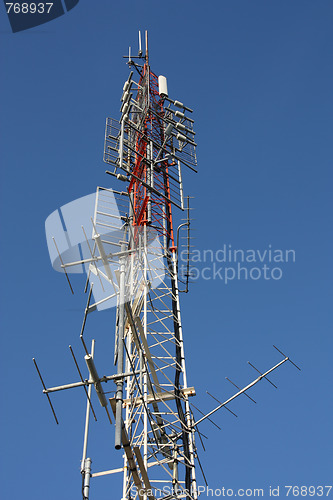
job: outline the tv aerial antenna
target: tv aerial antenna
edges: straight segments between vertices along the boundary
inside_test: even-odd
[[[64,272],[72,290],[68,275],[74,267],[85,265],[88,277],[85,289],[88,295],[80,335],[84,357],[85,373],[81,368],[73,349],[69,346],[80,381],[47,388],[35,358],[34,363],[57,425],[58,421],[51,399],[52,393],[81,387],[87,399],[81,468],[83,500],[94,498],[90,493],[91,480],[108,474],[123,473],[123,499],[179,499],[196,500],[198,496],[196,465],[200,468],[206,481],[199,458],[196,437],[202,441],[201,422],[207,419],[217,426],[211,416],[223,408],[233,413],[228,404],[243,394],[254,402],[248,391],[263,379],[274,385],[268,376],[288,361],[298,368],[290,358],[274,346],[282,357],[281,361],[263,372],[251,365],[259,375],[242,389],[229,379],[238,391],[223,403],[212,396],[219,404],[205,414],[192,403],[196,389],[188,385],[179,292],[187,292],[190,280],[190,198],[184,195],[182,170],[197,171],[196,144],[192,109],[169,96],[166,77],[155,74],[150,68],[148,54],[148,35],[145,31],[145,52],[139,31],[139,53],[134,57],[130,48],[126,57],[130,70],[121,95],[120,119],[106,118],[104,160],[108,165],[107,174],[123,182],[126,187],[121,191],[101,187],[97,188],[92,216],[90,240],[84,227],[85,254],[79,260],[67,260],[53,237],[59,260],[59,268]],[[115,344],[114,356],[110,363],[110,375],[101,377],[95,363],[95,341],[88,347],[84,336],[88,314],[108,305],[116,304]],[[92,401],[96,395],[107,420],[114,428],[114,448],[120,451],[121,466],[117,469],[93,471],[88,451],[88,439],[91,416],[96,420],[96,412]],[[185,278],[183,283],[178,271],[180,239],[184,234],[187,259]],[[109,380],[115,383],[114,397],[107,397],[104,387]],[[177,210],[186,216],[175,230],[173,213]],[[200,418],[194,419],[194,410],[202,413]]]

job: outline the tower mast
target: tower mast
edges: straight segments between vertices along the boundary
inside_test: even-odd
[[[81,381],[47,389],[35,359],[34,363],[56,421],[58,422],[50,397],[50,393],[83,386],[87,397],[83,452],[81,467],[83,500],[89,500],[91,478],[123,472],[123,500],[185,499],[196,500],[198,496],[196,473],[197,453],[195,433],[200,436],[197,426],[204,420],[242,394],[248,396],[247,391],[263,379],[270,381],[267,376],[287,361],[294,362],[279,350],[284,359],[263,373],[256,369],[260,376],[242,389],[237,386],[238,392],[195,422],[189,399],[196,394],[194,388],[188,386],[185,359],[179,284],[183,277],[178,272],[178,235],[186,227],[187,252],[189,256],[189,197],[185,207],[183,190],[182,169],[196,171],[195,134],[193,127],[192,110],[179,101],[169,98],[166,78],[155,74],[150,68],[148,54],[148,36],[145,32],[145,55],[141,49],[141,34],[139,33],[139,56],[127,55],[130,74],[123,87],[119,120],[107,118],[105,138],[104,160],[111,169],[105,172],[125,183],[124,191],[98,187],[93,199],[91,217],[92,233],[89,240],[82,224],[85,245],[80,244],[81,259],[68,263],[68,256],[80,254],[76,248],[64,248],[69,234],[61,234],[62,224],[54,225],[58,214],[52,213],[46,224],[46,232],[51,234],[58,256],[52,263],[55,268],[64,272],[72,290],[68,274],[73,267],[84,266],[88,276],[86,290],[90,287],[80,335],[88,377],[84,379],[71,346],[70,349]],[[99,402],[112,426],[114,417],[114,448],[123,452],[123,463],[121,468],[92,473],[92,462],[88,452],[88,438],[91,413],[96,417],[92,402],[93,385]],[[88,315],[94,311],[116,306],[114,359],[109,363],[116,365],[116,374],[100,377],[94,360],[95,344],[93,339],[89,353],[84,336]],[[84,212],[91,197],[78,199],[75,214]],[[103,388],[105,383],[112,380],[115,384],[114,397],[108,398]],[[177,215],[187,210],[186,222],[179,224],[175,231]],[[52,232],[56,227],[63,246],[58,246]],[[184,282],[188,291],[189,264]]]
[[[137,461],[140,468],[145,488],[149,486],[161,491],[171,485],[173,495],[197,499],[196,489],[194,432],[188,398],[195,391],[187,388],[187,383],[177,274],[177,249],[174,236],[172,204],[184,208],[180,171],[186,153],[191,163],[196,165],[193,120],[188,121],[184,113],[191,111],[178,101],[169,100],[165,76],[158,77],[149,67],[148,48],[148,35],[146,31],[146,51],[143,60],[131,58],[128,62],[140,75],[135,94],[127,107],[127,94],[133,78],[124,87],[119,143],[123,145],[122,158],[127,158],[126,165],[111,159],[116,169],[121,169],[127,174],[130,208],[128,249],[134,250],[127,274],[128,278],[125,287],[127,291],[125,320],[120,322],[119,336],[126,344],[125,373],[138,368],[144,373],[142,377],[126,379],[126,399],[117,396],[111,403],[111,407],[125,406],[124,431],[126,436],[131,436]],[[128,494],[137,482],[128,466],[130,458],[125,452],[123,498],[128,498]],[[116,447],[119,448],[120,414],[116,413]],[[163,244],[154,249],[154,258],[146,259],[156,238]],[[133,283],[142,291],[142,299],[133,293]],[[162,274],[162,278],[158,286],[151,288],[151,284]],[[122,357],[118,355],[118,373],[122,372]],[[108,149],[104,158],[109,163]],[[119,308],[119,319],[124,314]],[[106,143],[107,149],[109,136],[107,132]],[[152,259],[159,264],[152,266]],[[181,135],[179,129],[186,135]]]

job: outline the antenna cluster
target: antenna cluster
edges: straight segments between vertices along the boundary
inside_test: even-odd
[[[53,234],[58,266],[64,272],[73,293],[73,289],[67,274],[82,266],[87,274],[85,292],[88,294],[80,333],[86,377],[71,346],[69,348],[79,376],[79,381],[47,389],[35,359],[33,360],[57,425],[58,420],[49,394],[65,390],[82,387],[87,399],[81,472],[83,500],[90,499],[90,479],[121,472],[123,474],[123,499],[198,499],[196,466],[198,464],[205,481],[195,437],[205,437],[198,426],[206,419],[219,427],[210,417],[222,407],[233,413],[227,405],[242,393],[253,401],[247,391],[291,358],[279,351],[284,359],[264,373],[251,365],[260,375],[242,389],[228,379],[239,391],[223,402],[212,396],[219,405],[206,414],[190,401],[196,396],[194,387],[187,384],[180,292],[187,292],[190,280],[191,235],[190,235],[190,197],[184,194],[182,168],[196,172],[194,120],[191,117],[193,109],[170,97],[166,77],[153,74],[148,59],[148,35],[145,34],[145,55],[141,44],[140,32],[138,56],[133,56],[130,48],[126,57],[131,72],[123,85],[119,119],[107,118],[105,131],[104,160],[113,169],[105,172],[126,185],[123,191],[98,187],[91,207],[91,217],[75,233],[80,244],[81,258],[68,261],[66,256],[79,254],[76,249],[58,245]],[[92,402],[96,396],[110,425],[114,428],[114,448],[121,451],[119,469],[92,472],[92,461],[88,455],[88,439],[91,413],[97,421],[96,412]],[[94,359],[95,341],[93,339],[89,350],[84,337],[89,313],[115,306],[114,352],[110,360],[110,375],[101,376]],[[185,238],[186,274],[179,276],[180,239]],[[173,212],[178,208],[186,216],[176,229]],[[105,383],[113,381],[115,385],[114,397],[109,398],[104,390]],[[112,329],[107,323],[102,338]],[[193,408],[202,415],[196,420],[193,413]],[[59,236],[64,242],[69,234]],[[165,495],[165,488],[170,488],[170,494]],[[76,235],[82,230],[82,240]]]

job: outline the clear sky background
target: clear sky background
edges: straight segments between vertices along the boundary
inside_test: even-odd
[[[262,380],[251,393],[256,405],[243,396],[229,407],[239,415],[237,419],[224,410],[214,416],[222,431],[205,422],[200,430],[209,438],[200,456],[210,488],[264,488],[281,486],[280,497],[285,498],[284,485],[328,485],[333,483],[332,402],[332,96],[333,4],[331,0],[175,1],[81,1],[69,14],[37,28],[13,35],[1,4],[1,265],[1,499],[68,500],[81,499],[80,461],[82,452],[85,400],[83,389],[57,394],[52,398],[61,425],[56,426],[31,360],[35,355],[48,386],[79,380],[67,345],[72,344],[84,370],[79,334],[86,300],[83,275],[73,279],[76,294],[72,297],[64,276],[52,271],[43,230],[46,217],[62,205],[94,191],[97,185],[123,188],[105,174],[102,160],[105,116],[119,117],[120,95],[128,70],[122,58],[130,45],[137,50],[137,29],[149,29],[150,59],[153,72],[168,76],[169,95],[195,109],[199,174],[185,174],[185,190],[194,197],[196,248],[216,251],[226,245],[243,249],[295,249],[297,261],[283,264],[282,280],[234,280],[226,285],[221,279],[197,281],[181,298],[189,384],[197,389],[196,405],[206,412],[215,406],[206,389],[223,401],[234,392],[226,377],[244,386],[257,376],[247,363],[248,359],[263,371],[282,359],[272,346],[276,345],[302,367],[301,373],[287,363],[271,376],[279,390]],[[94,472],[121,466],[121,453],[114,451],[114,434],[95,398],[99,421],[91,424],[90,454]],[[114,315],[111,310],[92,315],[87,324],[87,338],[96,338],[96,362],[101,374],[113,373],[112,359]],[[92,480],[91,500],[121,498],[122,476],[116,475]]]

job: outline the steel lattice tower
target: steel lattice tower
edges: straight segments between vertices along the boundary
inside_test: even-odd
[[[58,256],[58,269],[65,273],[69,283],[67,271],[76,266],[84,266],[88,276],[86,288],[90,285],[80,336],[84,349],[89,378],[84,379],[73,351],[70,347],[81,381],[47,389],[34,359],[35,364],[54,415],[58,423],[49,395],[53,392],[83,386],[87,396],[87,405],[83,452],[81,467],[83,500],[89,500],[90,478],[123,471],[123,500],[181,499],[196,500],[198,496],[196,473],[197,453],[195,435],[199,435],[198,424],[241,394],[248,396],[247,391],[290,358],[279,351],[285,358],[245,387],[230,398],[196,421],[191,410],[190,398],[195,395],[194,388],[188,386],[187,379],[180,302],[179,281],[185,284],[183,291],[188,291],[190,244],[189,198],[183,195],[182,167],[196,172],[196,160],[192,110],[182,103],[169,97],[166,78],[154,74],[149,65],[147,31],[144,55],[141,49],[141,35],[139,35],[139,54],[133,58],[129,50],[128,61],[130,74],[123,88],[120,120],[108,118],[106,124],[104,160],[113,169],[106,172],[123,182],[126,187],[123,191],[99,187],[94,198],[91,221],[92,233],[89,239],[84,228],[85,245],[81,245],[81,259],[68,262],[69,253],[59,250],[56,239],[52,237]],[[95,416],[91,395],[93,385],[101,405],[106,411],[110,423],[115,419],[115,450],[123,450],[123,463],[121,468],[99,472],[92,472],[88,449],[89,420],[91,413]],[[116,374],[100,377],[94,361],[94,340],[90,352],[83,337],[87,316],[95,310],[116,305],[114,362]],[[179,236],[184,230],[187,261],[185,276],[179,276],[178,268],[179,252]],[[107,399],[102,383],[112,380],[117,384],[114,397]],[[175,210],[186,214],[185,221],[174,228],[173,214]]]
[[[135,94],[131,96],[133,71],[124,86],[122,100],[122,115],[119,135],[112,135],[112,121],[108,121],[106,139],[105,160],[123,169],[129,183],[128,188],[130,203],[127,239],[122,249],[134,250],[126,265],[120,266],[119,287],[119,302],[117,318],[118,373],[138,372],[140,376],[127,376],[124,389],[122,380],[118,381],[116,397],[110,401],[116,418],[115,448],[125,448],[123,498],[129,498],[129,492],[136,486],[140,498],[144,497],[143,490],[147,490],[148,498],[153,498],[152,490],[166,491],[165,486],[169,486],[173,498],[184,497],[184,488],[196,499],[195,452],[194,430],[188,398],[194,394],[194,389],[187,386],[187,382],[177,274],[177,251],[173,226],[172,204],[184,209],[181,164],[195,166],[193,120],[186,118],[185,113],[191,111],[181,103],[168,98],[165,78],[156,76],[149,67],[148,45],[146,40],[146,52],[141,65],[129,58],[129,66],[133,65],[140,75]],[[119,140],[119,161],[110,157],[113,145],[108,142]],[[150,287],[156,281],[160,281],[157,286]],[[124,421],[121,428],[123,406]]]

